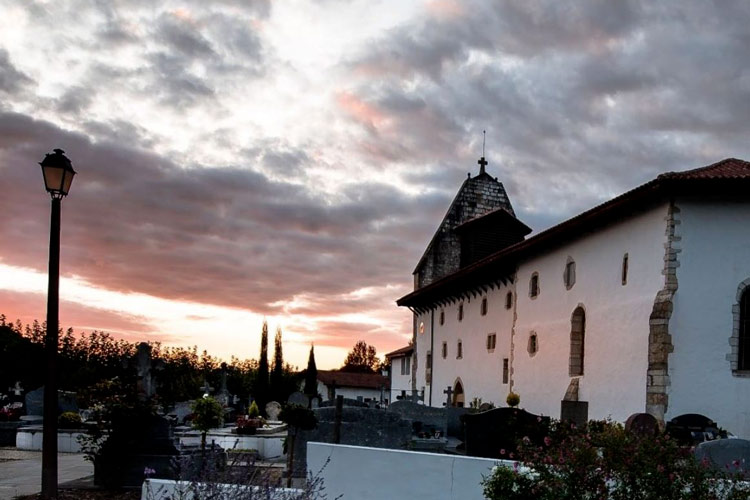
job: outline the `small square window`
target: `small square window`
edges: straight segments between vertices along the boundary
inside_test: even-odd
[[[494,334],[488,334],[487,337],[486,347],[489,352],[494,352],[496,345],[496,334],[492,333]]]
[[[487,314],[488,310],[488,300],[485,296],[482,300],[480,311],[481,311],[481,315],[484,316]]]

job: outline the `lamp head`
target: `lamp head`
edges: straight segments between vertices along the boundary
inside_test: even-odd
[[[71,186],[73,178],[76,173],[73,168],[70,160],[64,155],[64,151],[60,149],[54,149],[52,154],[46,154],[44,159],[40,163],[43,173],[46,190],[51,194],[52,198],[61,198],[67,195]]]

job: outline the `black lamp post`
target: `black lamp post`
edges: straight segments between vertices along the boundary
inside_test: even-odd
[[[44,397],[42,464],[42,496],[46,499],[56,499],[58,478],[57,447],[57,410],[58,406],[57,397],[56,363],[58,338],[59,288],[60,223],[61,217],[61,199],[68,194],[75,172],[70,161],[61,149],[55,149],[53,154],[47,154],[41,164],[46,189],[52,197],[51,211],[50,244],[48,276],[48,296],[45,347],[47,362]]]

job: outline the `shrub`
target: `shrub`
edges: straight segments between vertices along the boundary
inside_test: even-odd
[[[82,420],[80,415],[76,412],[71,411],[67,411],[62,413],[58,418],[58,427],[61,429],[78,429],[82,427]]]
[[[201,431],[201,446],[205,449],[206,437],[206,433],[211,429],[216,428],[222,425],[224,412],[222,405],[215,399],[209,396],[195,400],[192,405],[193,418],[192,423],[193,428]]]
[[[525,438],[519,444],[518,452],[524,471],[499,467],[494,470],[492,475],[482,481],[485,495],[490,500],[560,499],[567,500],[605,499],[618,500],[706,500],[746,498],[750,491],[747,484],[724,480],[737,478],[727,474],[714,472],[705,464],[698,463],[693,457],[691,450],[680,446],[666,434],[654,437],[625,432],[621,425],[610,422],[592,422],[580,429],[570,424],[554,421],[541,446]]]
[[[506,399],[506,403],[511,407],[517,407],[520,402],[520,395],[514,392],[509,392],[509,393]]]
[[[257,401],[253,400],[248,410],[248,417],[251,418],[257,418],[260,416],[260,412],[256,402]]]

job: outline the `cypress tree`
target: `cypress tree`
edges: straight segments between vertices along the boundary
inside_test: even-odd
[[[305,377],[305,384],[303,392],[307,395],[311,397],[317,396],[318,391],[317,388],[317,371],[316,364],[314,356],[314,345],[311,345],[307,367]]]
[[[261,350],[255,386],[254,397],[261,412],[264,412],[267,401],[269,389],[269,376],[268,353],[268,325],[266,321],[264,321],[262,329],[261,342]]]
[[[274,360],[270,379],[271,389],[271,394],[277,401],[285,399],[283,394],[284,390],[283,385],[283,364],[282,341],[282,332],[280,326],[276,332],[274,343]]]

